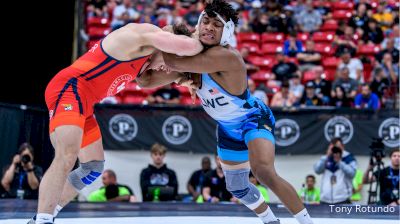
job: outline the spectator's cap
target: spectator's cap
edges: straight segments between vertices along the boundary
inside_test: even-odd
[[[294,7],[290,5],[286,5],[283,9],[287,11],[292,11],[293,12],[294,11]]]
[[[315,88],[315,86],[313,82],[311,81],[310,81],[306,83],[306,88]]]
[[[262,6],[262,5],[261,1],[257,0],[253,1],[251,4],[252,8],[261,8]]]

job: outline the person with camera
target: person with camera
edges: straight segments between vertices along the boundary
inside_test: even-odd
[[[380,204],[387,205],[396,206],[400,204],[399,189],[399,182],[400,176],[399,172],[400,160],[400,153],[399,148],[390,152],[390,158],[391,164],[383,169],[373,172],[373,175],[369,175],[373,170],[374,166],[370,163],[364,175],[363,180],[364,184],[366,184],[374,182],[378,182],[380,191],[379,193],[380,199]]]
[[[320,160],[314,165],[314,169],[317,174],[323,174],[321,186],[321,204],[347,204],[351,203],[350,199],[352,195],[352,180],[355,175],[357,167],[357,162],[352,154],[345,150],[344,144],[340,138],[333,138],[328,148],[326,155],[322,156]]]
[[[1,183],[2,187],[7,191],[7,197],[13,198],[28,199],[38,199],[38,190],[40,181],[43,175],[43,171],[41,167],[36,165],[33,163],[34,157],[34,151],[32,146],[28,143],[23,143],[20,147],[17,155],[14,156],[12,163],[6,171],[3,176]]]

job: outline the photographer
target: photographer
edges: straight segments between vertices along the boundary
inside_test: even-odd
[[[396,206],[400,204],[399,195],[399,178],[400,153],[399,149],[391,151],[390,156],[391,164],[379,172],[377,171],[374,172],[372,176],[368,174],[373,170],[374,166],[370,164],[366,172],[365,172],[363,180],[365,184],[371,183],[377,181],[378,181],[380,190],[379,194],[380,198],[380,203],[386,205]]]
[[[342,142],[340,138],[334,138],[331,142],[328,148],[326,155],[321,157],[321,159],[314,165],[314,169],[317,174],[323,174],[321,186],[321,203],[330,204],[342,204],[351,203],[350,198],[352,195],[352,180],[355,175],[357,167],[356,161],[352,154],[346,151]]]
[[[42,168],[33,164],[34,155],[33,147],[27,143],[23,143],[20,147],[17,155],[14,156],[12,163],[6,171],[3,176],[1,183],[10,198],[37,199],[38,197],[38,190],[40,181],[43,175],[43,171]]]

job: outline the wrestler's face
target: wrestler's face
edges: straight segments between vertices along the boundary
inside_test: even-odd
[[[209,17],[206,13],[201,20],[199,27],[199,39],[202,43],[204,45],[208,46],[212,46],[219,45],[222,36],[224,25],[218,18],[219,17]]]

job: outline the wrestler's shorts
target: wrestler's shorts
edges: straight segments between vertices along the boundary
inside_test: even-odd
[[[83,132],[81,147],[82,148],[96,141],[101,138],[101,134],[100,129],[94,116],[94,104],[97,103],[95,99],[90,97],[90,94],[86,94],[83,90],[85,89],[79,82],[78,78],[72,77],[67,78],[61,74],[60,76],[57,75],[49,84],[46,89],[45,98],[49,113],[50,120],[49,131],[51,133],[58,127],[65,125],[74,125],[82,128]]]
[[[265,108],[269,111],[263,115],[256,115],[253,117],[251,117],[247,120],[242,122],[238,128],[227,127],[220,124],[218,126],[218,144],[217,149],[218,155],[223,161],[242,162],[249,160],[248,151],[248,143],[254,140],[259,138],[264,139],[269,141],[273,144],[275,144],[274,131],[275,119],[271,112],[269,108]]]

